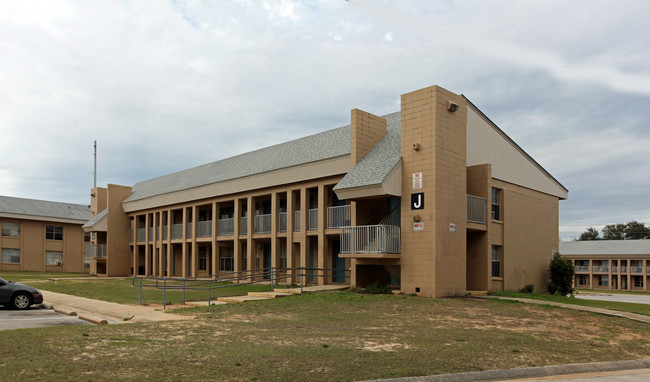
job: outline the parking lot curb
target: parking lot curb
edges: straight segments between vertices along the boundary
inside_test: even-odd
[[[55,312],[70,316],[78,316],[77,312],[75,311],[64,308],[58,307],[53,307],[53,309]]]
[[[593,373],[645,369],[650,368],[650,358],[633,360],[604,362],[543,366],[538,367],[505,369],[471,372],[414,377],[408,377],[389,379],[379,379],[365,382],[449,382],[498,381],[529,378],[539,378],[552,376],[578,374],[579,373]]]
[[[106,319],[102,319],[88,315],[84,314],[80,314],[78,317],[83,320],[90,322],[97,325],[103,325],[108,324],[108,321]]]

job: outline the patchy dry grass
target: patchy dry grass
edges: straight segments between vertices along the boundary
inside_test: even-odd
[[[182,381],[205,380],[263,381],[280,380],[341,381],[408,376],[569,363],[643,358],[650,357],[650,326],[629,320],[555,308],[489,300],[457,299],[430,299],[408,296],[361,295],[348,292],[334,292],[301,295],[272,300],[178,310],[173,312],[196,315],[192,321],[100,326],[60,327],[0,332],[0,380],[167,380]]]

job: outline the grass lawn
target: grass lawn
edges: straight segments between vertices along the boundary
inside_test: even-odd
[[[531,293],[509,292],[494,292],[493,295],[501,296],[525,298],[547,301],[557,302],[569,304],[586,306],[623,311],[646,315],[650,316],[650,305],[646,304],[642,304],[621,302],[602,301],[582,299],[578,298],[545,294]]]
[[[140,288],[132,286],[132,278],[118,279],[94,278],[90,280],[83,280],[33,281],[28,284],[44,290],[113,302],[127,304],[138,304],[140,297]],[[211,300],[221,296],[245,295],[251,291],[270,291],[271,287],[267,285],[241,285],[231,286],[227,283],[220,283],[219,286],[229,286],[225,288],[213,289],[210,293]],[[143,304],[162,304],[165,296],[163,290],[150,287],[146,287],[142,289]],[[168,287],[173,286],[180,289],[169,289],[166,293],[166,300],[168,304],[181,304],[183,300],[182,282],[168,282]],[[208,301],[208,290],[191,290],[189,283],[185,295],[185,301]]]
[[[431,299],[412,296],[364,295],[347,292],[331,292],[299,295],[272,300],[176,310],[175,313],[195,315],[195,320],[96,326],[66,326],[0,332],[0,380],[27,381],[83,380],[88,381],[158,380],[181,381],[214,380],[257,381],[343,381],[410,376],[582,362],[650,358],[650,326],[629,320],[557,308],[493,300],[454,299]]]
[[[93,277],[86,273],[66,273],[44,272],[18,272],[0,271],[0,278],[11,281],[20,282],[24,282],[34,280],[46,280],[52,278],[70,278],[89,277]]]

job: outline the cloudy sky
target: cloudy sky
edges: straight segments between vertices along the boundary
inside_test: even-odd
[[[569,190],[569,199],[560,203],[560,238],[569,240],[587,227],[634,220],[650,223],[650,4],[647,0],[452,1],[341,0],[102,1],[4,0],[0,14],[0,195],[88,204],[93,180],[93,141],[98,140],[98,185],[133,183],[347,124],[353,107],[380,115],[399,110],[399,95],[435,84],[466,96]]]

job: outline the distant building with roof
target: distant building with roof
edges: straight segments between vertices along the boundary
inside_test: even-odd
[[[1,228],[0,243],[0,271],[88,272],[90,261],[84,259],[84,243],[90,241],[90,235],[85,235],[82,226],[90,217],[90,207],[85,205],[0,196],[0,224]]]
[[[114,185],[92,189],[91,218],[83,228],[95,234],[89,249],[92,273],[111,276],[143,275],[161,277],[240,276],[250,279],[271,279],[286,283],[344,284],[362,287],[376,281],[394,286],[404,292],[430,296],[464,295],[468,290],[489,291],[520,288],[527,284],[546,285],[546,268],[558,244],[558,200],[566,199],[568,191],[466,98],[435,86],[402,95],[400,111],[380,117],[354,108],[349,125],[138,183],[131,187]]]
[[[559,243],[560,255],[573,261],[575,269],[574,287],[584,289],[627,290],[648,291],[648,284],[650,280],[650,240],[590,240],[586,241],[571,241]]]

